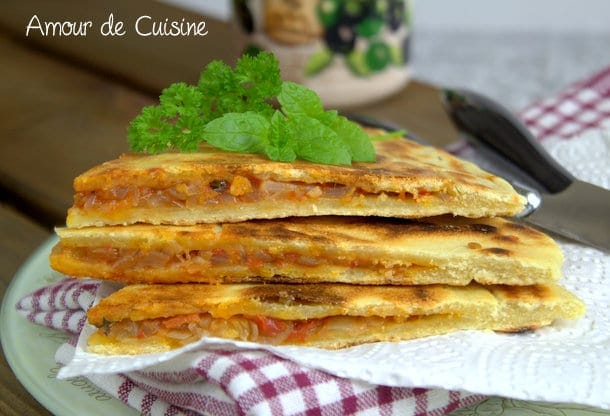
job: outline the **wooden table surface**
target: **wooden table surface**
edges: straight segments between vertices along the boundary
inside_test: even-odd
[[[25,37],[25,26],[33,13],[51,20],[106,19],[109,9],[125,20],[144,14],[167,17],[185,16],[194,20],[202,17],[174,9],[161,3],[138,0],[128,2],[112,1],[81,1],[76,11],[71,1],[22,0],[3,0],[0,10],[0,128],[0,298],[2,298],[16,271],[32,252],[53,233],[53,227],[64,223],[66,210],[72,202],[72,181],[75,176],[98,163],[114,158],[127,150],[125,135],[128,123],[144,106],[155,102],[161,89],[176,80],[195,81],[204,65],[212,59],[222,59],[232,63],[238,55],[239,35],[232,25],[206,18],[210,35],[203,39],[176,39],[154,40],[140,38],[109,39],[92,35],[85,38],[59,38]],[[437,92],[429,86],[413,81],[402,91],[385,101],[355,110],[401,124],[433,142],[449,142],[455,134],[448,122],[438,120]],[[18,383],[3,354],[0,363],[0,414],[20,416],[50,414]]]

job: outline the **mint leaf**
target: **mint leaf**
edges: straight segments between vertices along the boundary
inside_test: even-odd
[[[360,162],[374,162],[376,159],[375,150],[367,133],[357,124],[342,116],[338,116],[334,124],[331,128],[349,149],[353,161]]]
[[[254,112],[246,112],[244,113],[228,113],[210,122],[205,126],[203,136],[205,141],[215,147],[229,151],[249,153],[261,153],[265,150],[269,126],[269,120],[264,116]]]
[[[280,102],[282,111],[290,118],[307,116],[317,120],[323,125],[332,129],[336,136],[342,143],[341,149],[336,150],[339,155],[346,147],[349,151],[350,161],[369,162],[375,161],[375,151],[370,141],[368,134],[357,124],[338,114],[336,110],[325,111],[318,95],[313,91],[299,84],[288,82],[284,82],[278,100]]]
[[[307,115],[313,117],[317,117],[324,113],[324,109],[321,101],[318,95],[313,91],[302,85],[287,81],[282,84],[281,90],[277,98],[281,106],[282,111],[288,116]]]
[[[294,116],[287,119],[287,125],[290,136],[289,139],[292,144],[294,152],[298,158],[318,163],[341,165],[351,165],[351,157],[349,149],[334,131],[315,118],[304,116]]]
[[[373,162],[376,160],[375,151],[368,134],[362,129],[360,125],[350,120],[343,116],[340,116],[336,110],[329,110],[317,117],[323,124],[332,129],[349,149],[352,160],[358,162]]]
[[[326,126],[334,129],[334,127],[337,122],[337,120],[339,116],[338,112],[335,110],[328,110],[316,117],[319,121],[321,121]]]
[[[271,118],[267,144],[265,152],[269,158],[276,161],[291,162],[295,160],[297,156],[294,150],[293,150],[287,121],[283,114],[279,111],[276,111]]]

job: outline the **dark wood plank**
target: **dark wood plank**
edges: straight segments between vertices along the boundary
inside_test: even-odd
[[[31,213],[49,226],[63,224],[66,210],[72,202],[72,180],[76,175],[97,164],[115,157],[127,150],[126,129],[130,120],[146,105],[154,101],[148,96],[96,75],[56,60],[40,52],[29,50],[5,38],[0,38],[0,55],[4,57],[4,63],[0,68],[0,77],[5,81],[0,86],[0,95],[11,98],[0,103],[1,124],[0,159],[0,181],[12,203],[26,211],[28,207],[34,207]]]
[[[5,359],[4,354],[2,354],[0,360],[0,413],[4,416],[38,416],[51,415],[51,413],[47,410],[31,396],[29,392],[22,386],[13,373]]]
[[[434,86],[413,80],[405,88],[381,102],[373,103],[354,108],[350,110],[391,122],[409,130],[433,145],[444,146],[458,139],[458,133],[441,105],[439,90]]]
[[[95,0],[79,0],[77,7],[72,0],[3,0],[0,4],[0,27],[16,39],[59,54],[95,70],[111,74],[134,86],[155,92],[175,81],[196,82],[203,66],[214,59],[220,59],[233,63],[243,48],[238,40],[240,33],[233,24],[206,17],[156,1],[142,0],[106,0],[102,2]],[[188,22],[205,21],[208,34],[204,36],[146,37],[137,34],[133,26],[138,18],[147,15],[160,22],[165,19],[180,21],[183,17]],[[33,14],[47,21],[93,21],[93,28],[84,36],[67,36],[43,37],[33,31],[26,39],[25,30]],[[120,20],[125,23],[126,32],[125,36],[102,36],[99,29],[111,12],[116,21]]]
[[[39,245],[43,243],[52,233],[16,211],[7,205],[0,204],[0,228],[2,231],[2,238],[0,238],[0,298],[3,298],[4,293],[13,276],[21,265]]]
[[[50,232],[5,205],[0,204],[0,230],[2,230],[2,237],[0,241],[0,299],[4,298],[5,292],[14,274],[35,249],[50,236]],[[7,363],[3,353],[0,359],[0,414],[7,416],[21,416],[50,415],[25,389],[16,378]],[[4,337],[8,334],[0,334]]]

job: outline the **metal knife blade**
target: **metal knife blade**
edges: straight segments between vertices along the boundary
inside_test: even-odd
[[[604,189],[582,181],[575,181],[560,193],[543,195],[540,206],[529,214],[523,217],[524,220],[547,230],[552,231],[578,241],[606,251],[610,251],[610,223],[608,219],[610,215],[610,192]]]
[[[445,107],[459,129],[478,142],[483,144],[510,161],[540,184],[539,190],[543,192],[540,206],[527,215],[522,216],[524,220],[545,229],[606,251],[610,251],[610,191],[576,179],[550,156],[535,139],[527,128],[508,110],[496,102],[475,92],[463,90],[446,89],[442,96]]]

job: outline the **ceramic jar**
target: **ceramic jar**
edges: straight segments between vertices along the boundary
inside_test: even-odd
[[[235,19],[247,34],[248,51],[265,50],[273,52],[279,60],[283,78],[304,84],[317,91],[327,107],[345,107],[377,101],[403,88],[410,78],[409,47],[411,36],[411,0],[233,0]]]

